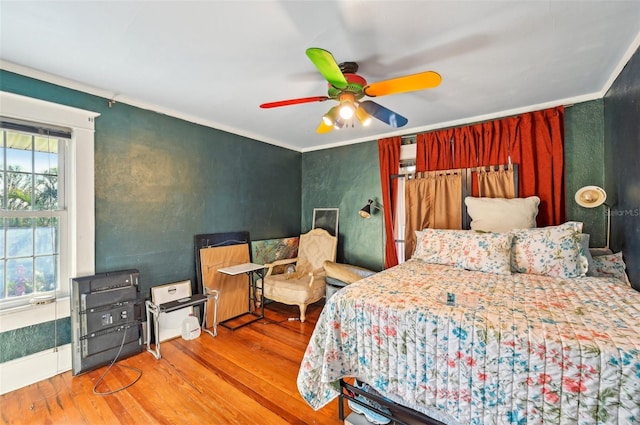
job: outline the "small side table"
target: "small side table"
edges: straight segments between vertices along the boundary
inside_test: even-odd
[[[219,272],[230,275],[238,275],[243,273],[247,273],[249,280],[248,310],[245,312],[220,322],[221,325],[231,330],[235,330],[264,318],[264,293],[263,289],[264,281],[264,265],[253,263],[246,263],[218,269]],[[248,315],[254,316],[251,320],[243,322],[234,326],[229,323],[232,321]],[[260,304],[260,310],[256,311],[256,303]],[[260,298],[256,295],[258,288],[260,291]],[[257,280],[261,282],[260,286],[257,285]],[[258,279],[254,279],[254,273],[257,277]]]
[[[219,297],[219,291],[211,289],[205,288],[206,294],[197,294],[177,300],[156,305],[149,300],[145,302],[147,325],[147,345],[146,349],[157,359],[161,358],[159,334],[159,317],[160,313],[167,313],[188,307],[197,305],[204,304],[203,314],[206,319],[207,300],[214,299],[214,305],[213,332],[205,328],[205,320],[202,321],[201,330],[214,337],[217,336],[217,329],[216,325],[217,319],[217,309]],[[151,322],[153,324],[155,338],[154,349],[151,348]],[[150,320],[153,315],[153,322]]]

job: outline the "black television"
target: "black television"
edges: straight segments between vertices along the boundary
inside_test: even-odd
[[[142,313],[139,286],[139,270],[131,269],[79,277],[71,278],[72,375],[77,375],[111,363],[118,359],[122,359],[143,351],[142,330]]]

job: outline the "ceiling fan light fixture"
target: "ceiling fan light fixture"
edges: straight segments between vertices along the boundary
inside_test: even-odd
[[[359,105],[355,112],[356,116],[360,122],[362,126],[367,126],[371,124],[372,119],[371,116],[361,107]]]
[[[349,102],[345,102],[341,104],[340,109],[340,117],[346,120],[347,120],[351,119],[354,115],[354,109],[355,109],[352,103]]]
[[[355,97],[353,93],[348,92],[344,92],[339,96],[340,106],[340,117],[345,120],[349,120],[353,118],[356,109],[354,104],[355,102]]]
[[[323,122],[328,126],[334,126],[339,113],[339,106],[333,106],[322,118]]]

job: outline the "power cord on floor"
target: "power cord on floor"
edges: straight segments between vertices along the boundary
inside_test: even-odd
[[[290,318],[279,320],[280,321],[269,320],[265,320],[265,321],[261,323],[265,325],[274,324],[280,324],[286,322],[299,321],[301,320],[297,317],[288,317]]]
[[[105,392],[100,392],[96,389],[103,381],[106,376],[116,362],[121,353],[126,339],[127,330],[128,328],[126,323],[123,330],[123,338],[121,344],[117,353],[114,359],[100,377],[96,383],[93,388],[93,393],[97,395],[104,396],[113,394],[128,388],[135,384],[142,376],[142,371],[139,369],[134,367],[123,365],[119,365],[119,367],[126,368],[134,371],[138,373],[138,376],[130,383],[120,388],[113,390]],[[137,320],[134,324],[138,324]]]

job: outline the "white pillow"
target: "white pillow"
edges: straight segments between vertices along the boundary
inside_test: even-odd
[[[505,198],[465,197],[465,204],[467,205],[468,213],[472,220],[471,225],[472,230],[488,232],[507,232],[513,229],[532,228],[536,227],[536,220],[540,198],[535,196],[524,198],[515,198],[509,199]]]

